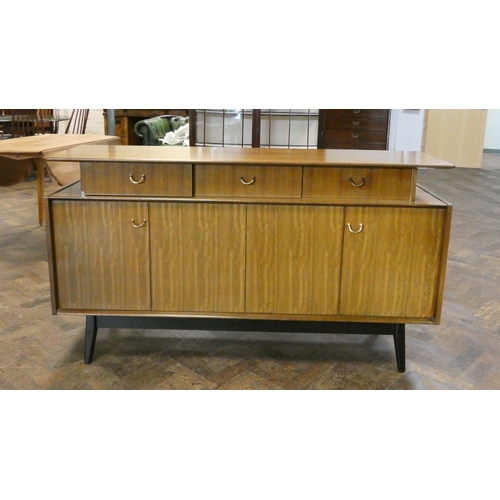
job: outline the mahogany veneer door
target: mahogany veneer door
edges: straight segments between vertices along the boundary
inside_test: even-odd
[[[346,228],[345,233],[340,308],[340,315],[434,318],[445,213],[444,209],[422,208],[347,207],[346,212],[346,226],[349,222],[355,234]]]
[[[150,295],[149,240],[148,227],[148,204],[143,202],[79,201],[61,201],[52,202],[52,227],[54,238],[56,280],[57,284],[57,304],[59,309],[78,310],[114,310],[145,311],[151,308]]]
[[[300,314],[338,314],[338,308],[344,208],[340,207],[322,206],[249,205],[247,209],[247,229],[246,312],[255,313]]]
[[[198,203],[150,203],[151,228],[152,292],[153,311],[214,312],[244,312],[245,266],[245,239],[246,205]]]

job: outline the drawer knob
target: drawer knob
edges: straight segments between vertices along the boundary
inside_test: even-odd
[[[352,138],[356,138],[355,139],[359,138],[359,134],[354,134],[353,132],[352,137]]]
[[[349,177],[349,179],[348,179],[352,186],[357,187],[362,187],[365,183],[365,178],[363,177],[361,177],[361,179],[360,183],[356,183],[352,178],[353,177]]]
[[[145,182],[145,174],[142,174],[140,180],[136,181],[134,178],[133,174],[131,173],[129,176],[129,178],[132,183],[133,184],[138,185],[136,184],[141,184]]]
[[[347,223],[348,228],[351,233],[356,234],[360,233],[363,229],[363,224],[359,224],[359,229],[355,231],[356,230],[353,230],[350,224],[351,223]]]
[[[141,228],[145,226],[146,224],[146,220],[144,219],[141,224],[136,224],[135,219],[131,219],[132,226],[135,228]]]
[[[240,178],[241,183],[245,185],[251,185],[255,183],[256,182],[256,178],[253,174],[250,181],[246,181],[243,175],[241,175]]]
[[[360,124],[360,121],[359,120],[355,120],[351,123],[355,126],[356,126]]]

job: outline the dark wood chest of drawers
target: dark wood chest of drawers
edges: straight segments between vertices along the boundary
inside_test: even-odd
[[[383,150],[387,149],[389,121],[389,109],[325,109],[320,111],[319,118],[319,130],[318,147],[322,149],[350,149]]]

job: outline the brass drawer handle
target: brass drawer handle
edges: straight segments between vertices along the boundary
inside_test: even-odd
[[[141,224],[137,224],[135,223],[135,219],[131,219],[132,226],[135,228],[141,228],[145,226],[146,224],[146,220],[144,219]]]
[[[135,185],[140,184],[145,182],[145,174],[142,174],[141,179],[137,181],[136,180],[135,181],[132,172],[129,176],[130,181]]]
[[[363,229],[363,224],[359,224],[359,229],[357,231],[353,230],[350,224],[351,223],[347,223],[348,228],[351,233],[356,234],[360,233]]]
[[[356,120],[351,123],[355,126],[356,126],[360,124],[360,121]]]
[[[355,139],[359,138],[359,134],[352,134],[352,138],[357,138]]]
[[[253,174],[252,176],[252,179],[249,181],[248,182],[245,180],[243,175],[241,175],[240,178],[241,183],[245,185],[251,185],[255,183],[256,182],[256,178]]]
[[[355,181],[351,178],[353,177],[349,177],[349,179],[348,179],[352,186],[357,187],[362,187],[365,183],[365,178],[363,177],[361,177],[361,179],[360,183],[355,183]]]

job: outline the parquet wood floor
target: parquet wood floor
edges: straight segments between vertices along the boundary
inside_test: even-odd
[[[83,364],[83,347],[84,317],[51,316],[45,230],[37,224],[35,180],[0,189],[0,389],[366,389],[500,389],[500,153],[485,153],[483,169],[430,170],[419,172],[419,182],[455,206],[441,326],[407,325],[407,371],[403,374],[397,372],[392,338],[343,335],[326,335],[126,330],[100,329],[93,364]]]

